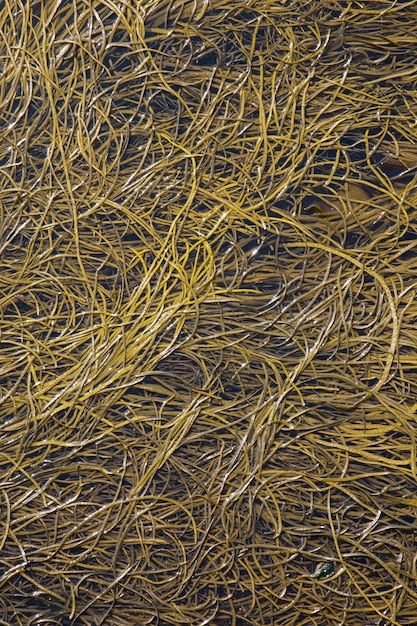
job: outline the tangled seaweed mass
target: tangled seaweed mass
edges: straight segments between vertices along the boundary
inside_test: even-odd
[[[361,626],[413,625],[417,624],[417,297],[417,5],[416,1],[259,0],[104,0],[6,0],[0,13],[0,312],[0,625],[20,625]]]

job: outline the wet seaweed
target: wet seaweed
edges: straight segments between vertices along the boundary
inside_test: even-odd
[[[416,128],[417,72],[416,2],[269,1],[225,2],[26,2],[6,0],[0,15],[0,622],[6,625],[158,625],[403,626],[416,623],[416,444],[417,385],[416,362],[417,133]]]

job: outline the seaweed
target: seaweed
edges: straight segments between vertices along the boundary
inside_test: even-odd
[[[417,599],[416,569],[417,255],[416,1],[373,2],[236,0],[22,2],[6,0],[0,12],[0,618],[2,624],[132,625],[307,626],[414,625]]]

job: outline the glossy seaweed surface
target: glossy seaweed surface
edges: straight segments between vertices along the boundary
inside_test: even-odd
[[[401,626],[417,624],[416,520],[417,502],[417,5],[415,1],[261,0],[72,0],[5,0],[0,9],[0,620],[2,626],[208,626]]]

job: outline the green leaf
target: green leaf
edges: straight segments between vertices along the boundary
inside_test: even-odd
[[[312,578],[320,580],[326,578],[330,576],[334,573],[335,569],[335,566],[333,562],[325,562],[327,563],[319,564],[312,576]]]

